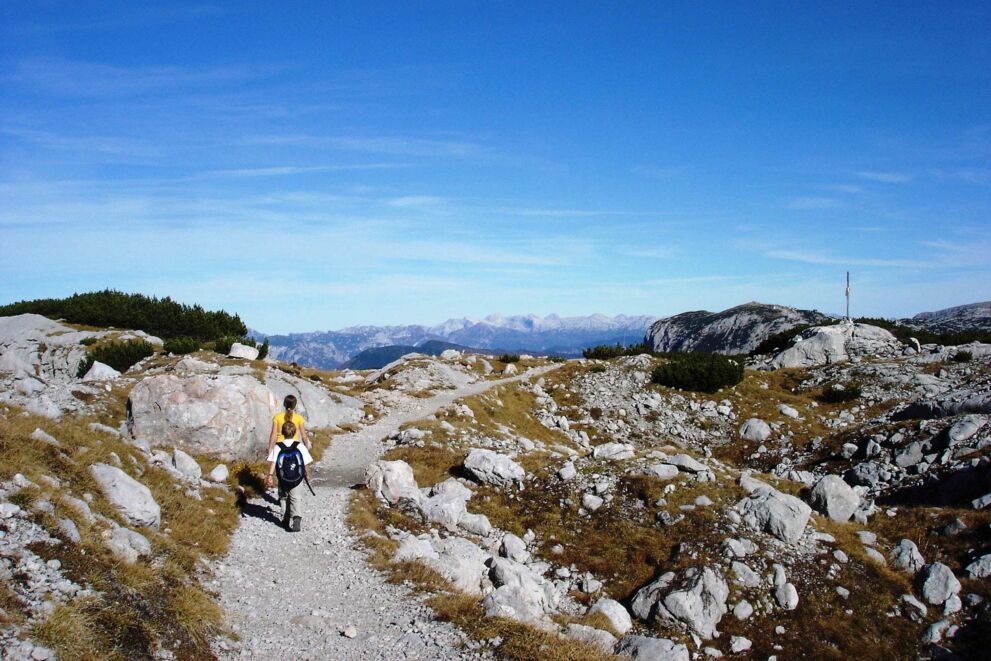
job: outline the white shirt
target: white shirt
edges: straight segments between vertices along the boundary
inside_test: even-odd
[[[303,442],[297,440],[297,445],[303,457],[304,465],[309,465],[313,460],[307,448]],[[266,461],[272,462],[276,461],[280,451],[278,443],[274,443]],[[282,441],[288,445],[288,444],[292,439],[289,441]]]

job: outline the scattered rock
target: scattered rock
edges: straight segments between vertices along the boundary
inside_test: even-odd
[[[487,449],[473,448],[469,452],[464,462],[464,468],[471,477],[481,483],[498,486],[508,486],[516,482],[521,482],[525,476],[525,471],[521,466],[508,457]]]
[[[813,508],[821,513],[826,514],[832,520],[842,522],[848,521],[860,504],[860,498],[854,490],[841,478],[835,475],[827,475],[819,480],[812,489],[810,493],[810,502]]]
[[[133,525],[157,528],[160,522],[161,514],[160,508],[148,488],[125,473],[119,468],[105,464],[90,465],[90,472],[112,505]]]
[[[768,424],[762,420],[757,418],[750,418],[740,428],[740,435],[742,439],[758,442],[762,442],[768,439],[771,435],[771,430]]]

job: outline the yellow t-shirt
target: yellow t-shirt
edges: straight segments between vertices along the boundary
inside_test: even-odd
[[[285,439],[281,431],[282,427],[286,420],[286,412],[282,411],[273,417],[273,422],[277,431],[277,437],[276,442],[280,442]],[[297,413],[293,412],[291,420],[296,426],[298,430],[305,422],[304,418]]]

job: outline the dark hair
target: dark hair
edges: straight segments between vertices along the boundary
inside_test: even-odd
[[[285,418],[287,422],[292,420],[292,415],[297,405],[297,398],[293,395],[290,394],[285,397],[284,402],[284,406],[286,410],[286,414]]]
[[[296,425],[290,421],[286,421],[283,425],[281,430],[282,436],[286,439],[290,439],[295,438],[296,433],[297,429]]]

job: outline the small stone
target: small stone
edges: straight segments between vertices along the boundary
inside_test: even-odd
[[[348,626],[342,631],[342,635],[347,638],[351,639],[355,638],[358,634],[357,629],[353,626]]]

